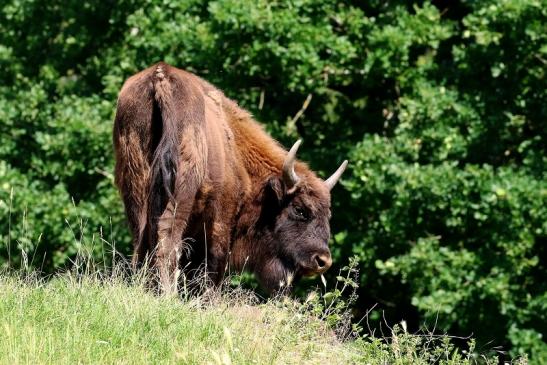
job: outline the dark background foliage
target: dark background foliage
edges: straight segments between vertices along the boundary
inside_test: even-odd
[[[372,322],[406,320],[413,331],[423,324],[456,335],[474,335],[485,348],[499,345],[515,354],[528,353],[536,365],[547,361],[547,284],[546,265],[547,224],[546,135],[547,5],[544,0],[442,1],[437,2],[300,0],[289,1],[181,0],[64,1],[4,0],[0,4],[0,267],[28,261],[48,272],[67,266],[79,250],[86,249],[101,259],[111,248],[103,242],[113,243],[119,251],[131,252],[120,199],[112,184],[111,128],[118,90],[126,77],[160,60],[193,71],[215,84],[249,110],[287,147],[299,136],[305,140],[300,157],[325,177],[348,155],[351,166],[334,194],[332,250],[337,264],[343,266],[352,255],[360,257],[361,285],[357,316],[378,302],[370,318]],[[308,103],[301,118],[294,117]]]

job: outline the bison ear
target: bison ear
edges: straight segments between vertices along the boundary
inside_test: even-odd
[[[285,196],[286,192],[285,185],[279,177],[273,177],[268,180],[265,191],[265,198],[267,202],[275,204],[276,206],[280,206]]]
[[[259,220],[262,224],[269,226],[273,225],[275,222],[275,218],[279,213],[281,209],[285,194],[285,186],[280,178],[272,177],[266,183],[264,187],[262,199],[262,207]]]

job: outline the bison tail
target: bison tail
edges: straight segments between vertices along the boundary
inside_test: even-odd
[[[173,99],[173,82],[167,72],[168,65],[161,63],[156,66],[152,76],[154,101],[153,105],[152,132],[152,149],[153,153],[150,168],[150,189],[148,198],[149,210],[149,223],[153,228],[157,224],[157,219],[169,201],[174,202],[174,191],[176,182],[179,154],[179,136],[178,132],[179,110],[175,107],[175,103]],[[151,232],[156,231],[152,228]]]

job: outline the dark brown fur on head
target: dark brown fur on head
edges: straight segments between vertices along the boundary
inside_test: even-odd
[[[284,286],[289,286],[301,277],[322,272],[330,266],[330,254],[328,246],[328,241],[330,237],[329,219],[330,215],[330,195],[319,180],[312,176],[304,177],[294,191],[289,193],[281,178],[274,176],[267,180],[261,193],[261,211],[254,228],[256,245],[255,270],[262,285],[270,290],[274,290]]]
[[[215,282],[219,282],[229,265],[238,270],[248,269],[255,272],[264,287],[271,291],[287,286],[302,276],[323,273],[331,264],[329,248],[330,191],[345,165],[330,179],[322,181],[304,163],[291,164],[298,181],[287,180],[286,166],[290,156],[248,113],[210,84],[194,75],[160,62],[127,80],[120,93],[114,128],[114,143],[116,155],[116,183],[121,191],[134,240],[134,263],[142,263],[148,256],[150,264],[158,271],[160,287],[165,291],[176,290],[178,268],[201,264],[207,257],[207,270]],[[184,238],[192,238],[191,256],[184,257]]]

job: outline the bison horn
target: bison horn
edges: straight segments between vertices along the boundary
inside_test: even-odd
[[[345,170],[348,164],[348,160],[344,160],[344,161],[336,171],[326,180],[325,179],[325,183],[329,190],[333,190],[332,189],[336,184]]]
[[[300,138],[292,147],[288,153],[284,161],[283,166],[283,179],[288,189],[293,188],[300,180],[294,169],[297,151],[302,141]]]

